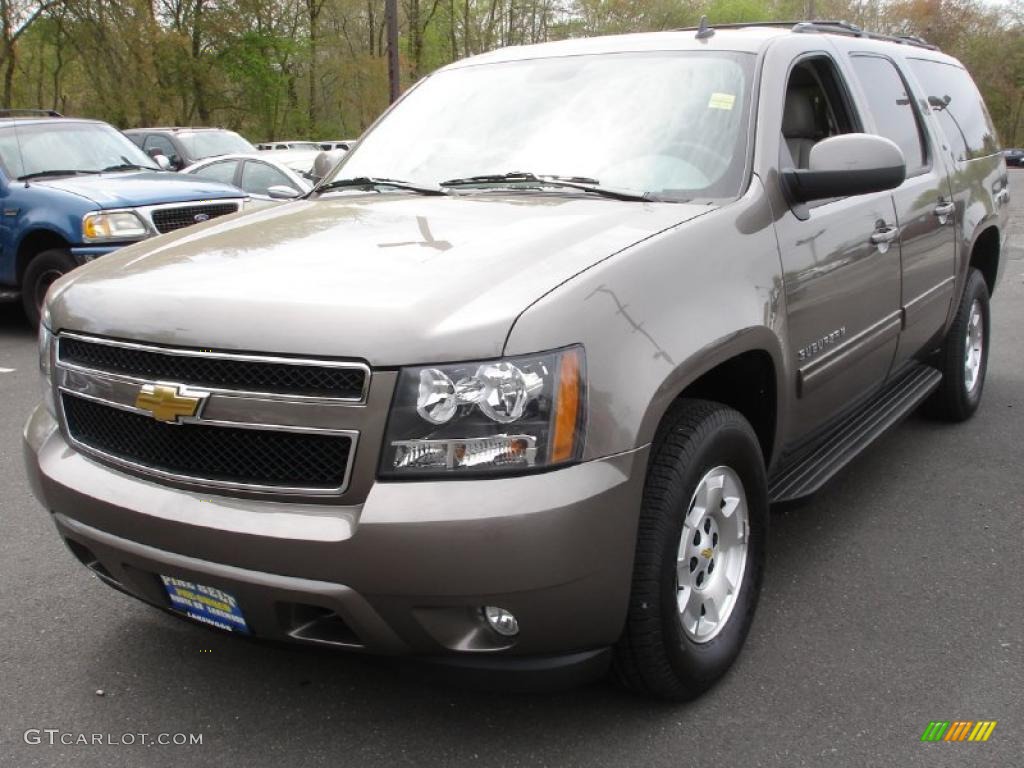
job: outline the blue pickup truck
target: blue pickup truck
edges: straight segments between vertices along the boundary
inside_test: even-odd
[[[239,210],[245,202],[244,193],[234,186],[168,172],[121,133],[104,122],[60,117],[55,113],[0,112],[0,301],[20,298],[30,322],[37,323],[41,304],[50,283],[76,266],[128,244]]]

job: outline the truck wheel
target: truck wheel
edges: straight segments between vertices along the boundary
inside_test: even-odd
[[[955,422],[964,421],[972,416],[980,404],[987,367],[990,329],[989,289],[978,269],[971,268],[968,273],[966,285],[960,305],[937,358],[937,364],[943,376],[942,381],[927,403],[926,411],[935,417]]]
[[[683,399],[674,404],[656,435],[646,480],[638,531],[631,595],[624,632],[615,649],[614,671],[621,682],[637,692],[677,700],[691,699],[710,687],[730,666],[741,649],[753,618],[762,580],[768,513],[766,473],[759,443],[749,423],[735,410],[713,402]]]
[[[26,267],[22,280],[21,294],[24,313],[33,327],[38,326],[40,320],[42,305],[47,291],[52,283],[64,274],[74,269],[77,265],[70,252],[65,249],[58,248],[43,251],[34,256]]]

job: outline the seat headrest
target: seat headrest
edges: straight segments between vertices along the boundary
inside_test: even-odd
[[[819,133],[815,110],[811,96],[806,90],[789,88],[786,95],[782,125],[782,133],[784,137],[792,139],[818,139]]]

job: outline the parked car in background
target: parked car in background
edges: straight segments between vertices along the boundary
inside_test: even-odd
[[[221,128],[185,127],[158,127],[131,129],[123,131],[133,142],[151,156],[161,154],[168,158],[172,170],[180,170],[205,158],[234,153],[257,153],[256,148],[243,137],[236,132]]]
[[[112,126],[102,122],[62,117],[54,113],[0,110],[0,196],[3,200],[3,217],[0,221],[0,298],[20,298],[29,321],[38,322],[41,303],[51,283],[77,266],[133,242],[240,210],[244,198],[235,187],[202,179],[192,179],[166,171]]]
[[[255,155],[235,154],[205,159],[185,169],[181,173],[233,185],[246,192],[249,196],[266,200],[274,199],[281,200],[294,198],[309,192],[317,180],[313,173],[313,168],[319,152],[302,152],[290,150],[282,150]]]
[[[261,151],[278,150],[294,150],[317,151],[323,149],[318,143],[310,141],[278,141],[276,142],[267,142],[257,144],[257,149]]]
[[[349,151],[356,144],[357,140],[354,139],[350,140],[323,141],[318,144],[324,151],[338,150]]]
[[[1024,149],[1020,148],[1003,149],[1003,155],[1007,165],[1017,167],[1024,165]]]

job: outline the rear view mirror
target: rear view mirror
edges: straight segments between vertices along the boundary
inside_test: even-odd
[[[896,188],[904,181],[906,173],[905,160],[899,147],[891,140],[875,135],[852,133],[827,138],[815,144],[810,151],[807,169],[788,169],[781,172],[783,186],[788,198],[795,203],[880,192]]]
[[[301,195],[298,191],[290,187],[283,185],[275,185],[269,187],[267,190],[267,194],[271,199],[278,200],[292,200],[297,198]]]

